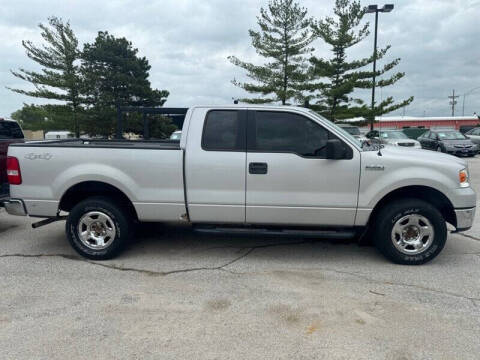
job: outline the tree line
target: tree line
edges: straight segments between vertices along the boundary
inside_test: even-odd
[[[267,60],[264,64],[258,65],[240,60],[235,56],[230,56],[229,60],[234,64],[246,70],[248,78],[253,81],[241,82],[234,79],[233,84],[256,96],[239,100],[248,103],[274,103],[306,105],[333,121],[355,117],[369,118],[391,112],[408,105],[413,101],[413,96],[396,103],[392,96],[375,103],[373,109],[353,93],[358,89],[373,89],[373,72],[370,68],[374,60],[374,55],[358,59],[351,59],[347,52],[369,35],[369,22],[361,24],[367,10],[357,0],[336,0],[333,12],[335,16],[317,20],[308,16],[308,10],[293,0],[271,0],[266,8],[261,8],[258,20],[259,31],[249,30],[252,44],[258,54]],[[405,76],[404,72],[388,73],[401,62],[399,58],[395,58],[376,71],[377,87],[382,88],[392,85]],[[315,55],[315,49],[311,46],[317,39],[330,48],[331,57],[326,59]],[[390,45],[376,52],[376,61],[382,60],[390,49]]]
[[[249,30],[252,46],[264,61],[260,64],[245,62],[234,56],[227,57],[230,62],[245,70],[249,80],[244,82],[233,80],[234,84],[253,96],[238,100],[248,103],[276,103],[308,106],[333,121],[360,116],[367,118],[384,114],[408,105],[413,101],[413,97],[397,102],[391,97],[376,102],[373,109],[354,93],[359,89],[372,89],[373,72],[370,68],[375,55],[353,60],[348,51],[369,36],[369,23],[363,23],[365,11],[358,0],[336,0],[332,17],[316,20],[308,16],[308,10],[293,0],[270,0],[266,8],[262,7],[257,18],[258,30]],[[55,100],[55,104],[43,105],[24,105],[22,109],[12,114],[13,118],[19,120],[25,128],[48,130],[70,129],[78,136],[82,133],[109,137],[115,132],[116,110],[117,106],[163,106],[170,93],[166,90],[153,89],[149,80],[150,65],[147,59],[138,55],[138,50],[125,38],[118,38],[105,31],[100,31],[93,42],[84,44],[82,50],[69,23],[55,17],[50,17],[47,25],[39,24],[45,44],[38,46],[29,41],[22,41],[27,56],[42,67],[41,71],[31,71],[24,69],[12,71],[13,75],[34,84],[34,90],[10,89],[16,92],[34,97]],[[395,58],[376,70],[376,86],[382,88],[392,85],[405,76],[403,72],[391,72],[399,64],[400,58]],[[169,119],[156,116],[155,126],[149,130],[153,137],[165,137],[176,128]],[[142,133],[142,122],[139,116],[130,114],[125,130],[136,133]],[[318,56],[312,45],[319,41],[330,49],[331,55],[328,59]],[[388,46],[376,52],[377,61],[382,60],[390,50]]]
[[[12,118],[19,120],[25,128],[33,130],[72,130],[78,138],[80,133],[108,137],[114,135],[116,122],[116,110],[118,106],[162,106],[170,93],[166,90],[153,89],[149,80],[150,65],[147,59],[138,55],[138,49],[134,48],[131,42],[124,38],[118,38],[105,31],[99,31],[93,43],[85,43],[81,51],[76,37],[69,24],[56,17],[50,17],[47,25],[39,24],[45,44],[38,46],[29,41],[22,41],[27,56],[43,68],[39,71],[20,70],[11,72],[16,77],[27,81],[34,85],[34,90],[10,89],[15,92],[33,97],[53,100],[57,103],[45,105],[24,105],[22,109],[12,114]],[[155,137],[166,137],[177,127],[169,120],[157,116],[156,123],[150,133]],[[133,114],[127,117],[126,132],[142,133],[143,123],[139,115]]]

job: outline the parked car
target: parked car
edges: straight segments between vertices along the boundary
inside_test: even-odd
[[[455,130],[429,130],[418,139],[421,144],[422,148],[450,154],[458,156],[475,156],[478,152],[478,146],[472,142],[473,141],[460,132]]]
[[[171,134],[170,139],[171,140],[176,140],[180,141],[182,132],[180,129],[179,131],[175,131]]]
[[[480,144],[480,127],[476,127],[465,133],[465,136],[469,138],[473,143],[477,144],[477,148]]]
[[[478,125],[462,125],[459,127],[459,131],[463,134],[464,134],[470,131],[471,130],[476,128],[480,126]]]
[[[426,132],[428,129],[424,127],[404,127],[403,129],[402,127],[402,132],[409,138],[415,140]]]
[[[458,231],[468,230],[473,224],[477,196],[470,186],[466,161],[443,154],[408,148],[373,146],[361,142],[344,130],[311,110],[297,107],[232,105],[223,107],[192,106],[186,114],[180,142],[162,141],[82,140],[12,144],[9,150],[8,170],[11,187],[11,198],[5,207],[10,214],[48,218],[32,225],[36,227],[65,218],[59,214],[67,212],[66,235],[73,248],[84,257],[100,260],[114,257],[130,241],[134,222],[177,222],[190,224],[195,230],[208,233],[257,234],[276,236],[326,238],[353,238],[370,232],[379,251],[394,262],[404,264],[421,264],[435,258],[444,247],[447,237],[446,221]]]
[[[50,131],[46,132],[44,137],[46,141],[47,140],[65,139],[74,138],[75,136],[72,132],[68,131],[64,130],[66,131]]]
[[[8,198],[9,192],[9,187],[6,168],[7,168],[7,153],[9,145],[13,143],[24,142],[24,135],[22,130],[20,126],[16,121],[2,118],[0,118],[0,205],[3,205],[3,199]]]
[[[350,134],[356,138],[361,141],[366,141],[368,140],[361,132],[359,127],[350,125],[348,124],[337,124],[339,127],[346,131]]]
[[[406,147],[421,148],[420,143],[416,140],[411,139],[405,134],[400,130],[372,130],[365,136],[370,140],[375,143],[375,142],[383,144]]]

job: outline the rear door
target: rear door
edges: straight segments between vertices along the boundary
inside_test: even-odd
[[[259,111],[249,112],[247,136],[248,145],[247,162],[246,222],[254,224],[311,225],[341,225],[350,226],[354,225],[357,204],[360,170],[360,153],[341,139],[349,155],[348,159],[326,160],[326,145],[328,139],[337,138],[335,135],[315,121],[303,115],[291,112]]]
[[[189,215],[192,222],[215,223],[245,223],[246,128],[246,110],[231,109],[219,110],[210,110],[203,108],[196,108],[187,133],[187,145],[185,155],[186,198],[188,205]]]
[[[417,139],[420,143],[423,149],[424,148],[428,148],[428,138],[430,133],[431,132],[427,131],[418,138]]]

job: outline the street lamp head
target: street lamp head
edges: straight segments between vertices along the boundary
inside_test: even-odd
[[[373,13],[377,12],[378,6],[379,5],[369,5],[366,10],[366,13]]]
[[[394,9],[394,5],[392,4],[386,4],[386,6],[385,4],[381,10],[383,11],[381,12],[390,12]]]

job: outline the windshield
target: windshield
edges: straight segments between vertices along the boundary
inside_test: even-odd
[[[310,109],[306,109],[311,115],[320,120],[329,122],[336,130],[347,138],[353,143],[357,145],[357,146],[361,148],[362,146],[362,142],[356,138],[347,131],[339,126],[320,115],[314,111]]]
[[[404,132],[398,131],[385,131],[387,132],[382,132],[380,133],[380,137],[386,139],[408,139],[408,136],[403,133]]]
[[[360,131],[358,127],[353,127],[341,126],[339,127],[343,129],[352,135],[361,135]]]
[[[463,134],[457,131],[447,131],[443,132],[439,132],[437,133],[440,140],[460,140],[467,139]]]

